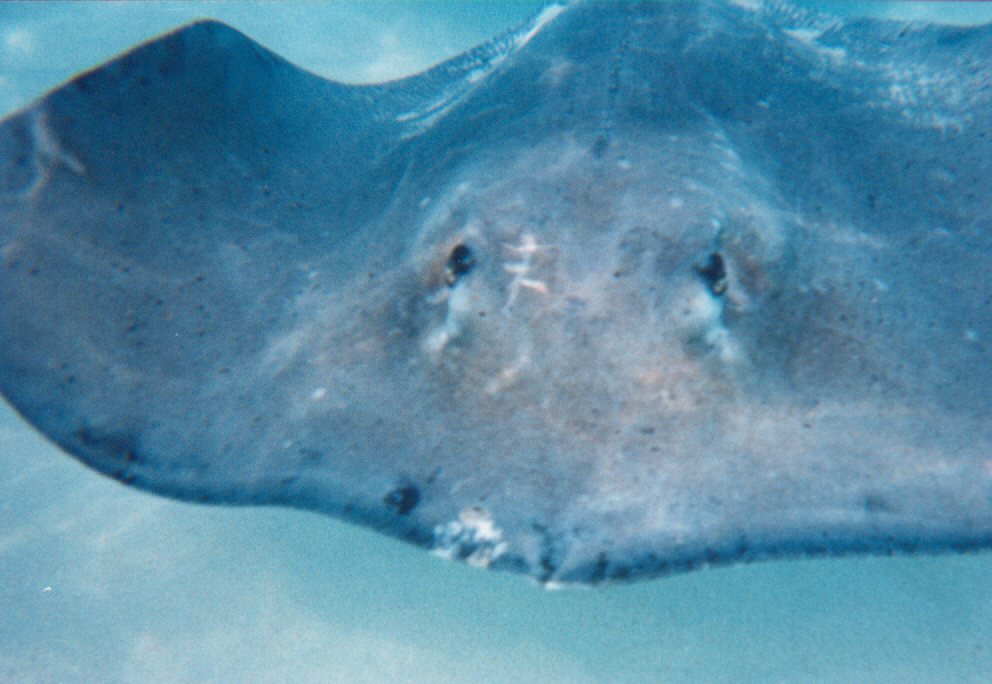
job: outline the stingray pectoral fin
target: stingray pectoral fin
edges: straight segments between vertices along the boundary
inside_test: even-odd
[[[76,79],[3,122],[0,135],[0,387],[20,411],[61,446],[108,475],[180,497],[241,501],[265,499],[264,473],[249,465],[252,418],[267,410],[243,374],[285,322],[294,292],[307,288],[308,256],[328,245],[346,244],[352,228],[375,206],[375,197],[355,192],[369,174],[389,175],[376,165],[388,146],[368,103],[358,89],[327,82],[298,69],[221,23],[201,22],[154,41]]]

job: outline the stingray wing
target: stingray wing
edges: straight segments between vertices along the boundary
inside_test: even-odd
[[[300,70],[223,24],[204,21],[176,31],[77,78],[3,123],[0,132],[0,235],[4,271],[0,287],[0,373],[4,393],[19,410],[61,446],[104,473],[176,496],[216,501],[265,502],[271,474],[252,467],[252,414],[272,409],[244,377],[271,341],[265,332],[285,324],[293,295],[309,287],[308,274],[322,259],[339,260],[346,273],[348,240],[385,202],[398,169],[389,156],[397,136],[396,109],[419,104],[415,91],[391,99],[382,89],[340,86]]]

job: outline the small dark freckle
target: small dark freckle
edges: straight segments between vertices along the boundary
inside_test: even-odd
[[[613,273],[613,277],[616,278],[620,278],[622,274],[621,273],[620,271],[614,271]]]
[[[31,269],[30,270],[29,272],[31,276],[37,276],[40,272],[39,268],[36,267]]]
[[[195,282],[199,283],[204,281],[204,279],[205,279],[203,275],[197,275],[195,278]]]
[[[413,485],[408,484],[396,488],[391,491],[384,497],[383,502],[385,505],[395,510],[398,515],[407,515],[416,507],[419,502],[420,496],[419,490]]]
[[[595,158],[600,159],[604,156],[609,146],[609,142],[604,135],[599,135],[592,146],[592,152]]]
[[[116,205],[116,209],[118,213],[122,213],[124,210],[124,204],[121,202],[117,202]]]
[[[595,584],[605,580],[607,571],[609,567],[609,563],[607,555],[601,552],[597,556],[595,565],[590,573],[589,580]]]
[[[811,428],[811,423],[807,422],[803,422],[802,425],[803,428],[807,429]]]
[[[484,311],[479,311],[478,313],[479,317],[484,318],[486,317],[486,312]]]
[[[378,275],[374,272],[369,272],[367,275],[369,279],[373,279]]]
[[[298,452],[302,458],[303,462],[309,464],[313,464],[320,463],[323,459],[322,453],[313,449],[304,447],[299,449]]]
[[[629,567],[624,566],[615,568],[611,573],[611,578],[613,579],[622,581],[630,579],[631,571]]]
[[[641,429],[640,427],[640,432],[645,435],[652,435],[656,432],[654,427],[642,427]]]

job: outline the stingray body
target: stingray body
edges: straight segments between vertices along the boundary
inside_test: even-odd
[[[518,30],[416,77],[380,85],[350,87],[314,77],[218,22],[199,22],[145,45],[61,87],[0,124],[0,388],[16,408],[60,446],[104,474],[160,494],[207,503],[295,505],[356,521],[474,564],[522,572],[544,581],[589,582],[658,575],[712,563],[800,554],[979,548],[992,544],[992,64],[992,30],[836,20],[796,11],[705,3],[553,5]]]

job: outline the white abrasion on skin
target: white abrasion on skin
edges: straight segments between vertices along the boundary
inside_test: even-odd
[[[520,245],[506,245],[509,250],[520,257],[519,261],[509,263],[504,266],[505,271],[513,275],[513,279],[510,285],[508,299],[504,308],[508,309],[515,301],[522,286],[543,295],[548,294],[548,286],[542,281],[529,277],[530,271],[534,257],[542,248],[532,234],[527,233],[522,236]]]
[[[424,341],[424,349],[430,354],[435,355],[441,353],[449,341],[455,338],[462,332],[464,318],[472,309],[471,302],[472,298],[467,289],[462,287],[456,287],[446,291],[447,313],[442,324],[433,329]]]
[[[461,511],[457,519],[434,527],[434,547],[432,553],[447,560],[459,558],[476,567],[486,568],[497,558],[506,552],[508,545],[503,539],[503,532],[493,522],[488,512],[478,507],[470,507]]]
[[[485,390],[488,395],[495,395],[505,390],[514,384],[518,379],[522,370],[531,363],[531,357],[529,351],[523,349],[512,364],[501,369],[497,375],[489,379],[486,384]]]
[[[694,289],[682,299],[682,309],[679,324],[685,336],[699,340],[723,362],[729,363],[739,359],[739,352],[722,320],[723,303],[701,289]]]
[[[32,161],[36,172],[35,179],[26,190],[26,196],[33,200],[46,186],[51,176],[52,169],[56,166],[61,164],[78,175],[85,175],[85,168],[81,162],[69,153],[63,150],[51,130],[48,123],[48,113],[44,109],[38,108],[32,111],[31,122],[31,133],[34,153]]]

